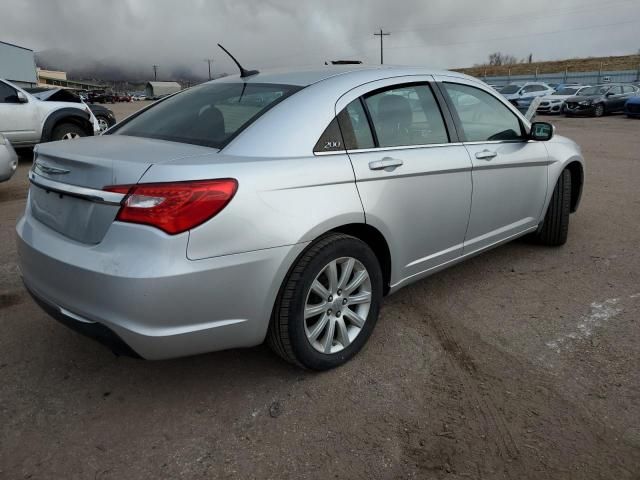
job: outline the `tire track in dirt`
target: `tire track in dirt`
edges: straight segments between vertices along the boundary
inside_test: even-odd
[[[447,328],[442,323],[432,318],[430,325],[437,339],[446,353],[451,369],[455,374],[463,388],[467,405],[466,411],[472,411],[480,422],[484,437],[488,441],[492,441],[497,448],[501,458],[505,460],[505,468],[508,469],[509,462],[518,459],[520,455],[520,449],[508,424],[498,407],[499,404],[482,382],[482,375],[473,359],[457,341]]]
[[[26,297],[24,292],[14,291],[8,292],[0,292],[0,310],[15,306],[24,302]]]

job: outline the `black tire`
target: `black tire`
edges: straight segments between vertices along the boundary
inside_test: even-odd
[[[79,126],[73,123],[59,123],[53,130],[51,136],[51,141],[56,141],[65,139],[65,136],[70,135],[76,135],[79,137],[84,137],[88,134]]]
[[[567,240],[569,223],[571,198],[571,173],[566,168],[561,174],[556,185],[542,225],[536,234],[536,238],[539,243],[550,246],[560,246],[565,244]]]
[[[267,337],[267,342],[274,352],[290,363],[308,369],[321,371],[337,367],[345,363],[361,350],[375,327],[383,294],[383,278],[378,260],[367,244],[354,237],[342,234],[333,233],[322,237],[313,244],[299,257],[284,281],[275,304]],[[312,283],[324,268],[332,261],[344,257],[351,257],[359,261],[367,269],[371,283],[371,305],[365,322],[360,332],[350,344],[339,352],[328,354],[322,353],[314,349],[306,335],[304,313],[306,298]]]
[[[604,116],[606,112],[605,109],[604,104],[600,103],[601,104],[597,104],[594,109],[594,116],[596,117],[600,117]]]

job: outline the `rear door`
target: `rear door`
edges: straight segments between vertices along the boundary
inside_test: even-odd
[[[380,230],[389,241],[393,261],[392,284],[397,285],[410,277],[415,276],[460,256],[469,216],[471,197],[471,162],[466,150],[457,140],[452,122],[443,115],[437,100],[439,93],[430,82],[433,77],[413,76],[373,82],[354,89],[338,100],[336,109],[347,151],[352,163],[367,222]]]
[[[506,104],[488,90],[471,81],[442,76],[440,85],[457,125],[458,133],[469,153],[473,164],[473,197],[469,225],[464,244],[464,254],[480,250],[538,226],[547,193],[548,155],[544,143],[527,140],[524,126],[520,118]]]
[[[0,133],[4,134],[13,144],[28,143],[33,143],[39,140],[36,137],[37,118],[36,109],[31,99],[26,103],[20,103],[18,100],[18,90],[0,80]]]

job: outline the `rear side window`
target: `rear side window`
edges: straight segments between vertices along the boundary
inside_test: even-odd
[[[296,86],[252,83],[212,83],[193,88],[164,100],[126,122],[119,128],[115,130],[115,134],[150,138],[222,148],[235,136],[266,111],[301,88]]]
[[[428,85],[403,85],[369,95],[365,99],[372,121],[379,147],[391,147],[448,143],[449,139],[442,115],[433,93]]]
[[[480,89],[465,85],[453,83],[444,83],[445,90],[458,117],[464,132],[465,140],[470,142],[477,141],[518,140],[523,138],[522,128],[519,120],[515,114],[499,100],[492,95]]]
[[[372,148],[375,146],[373,138],[365,112],[360,99],[356,99],[343,109],[327,128],[322,135],[314,148],[314,153]]]

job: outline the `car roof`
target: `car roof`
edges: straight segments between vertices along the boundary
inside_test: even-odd
[[[383,65],[328,65],[326,66],[291,69],[269,69],[252,76],[243,78],[238,75],[231,75],[213,81],[218,82],[235,82],[242,81],[248,83],[261,83],[291,85],[304,87],[338,76],[358,75],[362,79],[362,75],[370,77],[370,81],[385,77],[412,75],[444,75],[470,79],[468,75],[456,72],[432,69],[425,67],[418,67]]]

